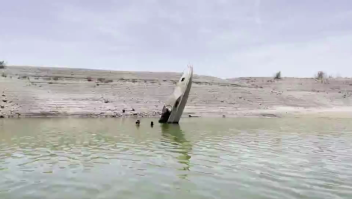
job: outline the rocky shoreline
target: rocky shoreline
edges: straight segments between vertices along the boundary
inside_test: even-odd
[[[4,69],[0,69],[0,118],[37,117],[159,117],[164,102],[173,91],[175,85],[182,73],[158,72],[136,72],[78,69],[16,66],[9,66]],[[348,118],[352,104],[352,80],[347,78],[330,78],[322,80],[311,78],[284,78],[280,80],[274,80],[273,78],[255,77],[228,79],[223,79],[207,76],[195,75],[191,93],[183,116],[194,115],[206,117],[284,117],[302,115],[326,115],[332,113],[342,113]]]

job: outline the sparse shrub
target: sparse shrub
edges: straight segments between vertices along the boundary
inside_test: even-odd
[[[326,77],[326,73],[322,71],[318,71],[315,77],[316,79],[321,80],[325,79]]]
[[[6,68],[6,64],[5,61],[0,61],[0,69],[5,69]]]
[[[103,83],[110,83],[114,81],[110,79],[101,78],[98,78],[97,81]],[[89,81],[89,80],[88,79],[88,81]]]
[[[282,79],[281,75],[281,71],[277,72],[274,76],[274,79],[277,80],[278,80]]]
[[[20,79],[27,79],[29,77],[25,76],[21,76]]]
[[[108,79],[103,82],[105,83],[112,83],[114,81],[110,79]]]
[[[93,81],[93,78],[91,77],[87,77],[87,81],[89,82]]]
[[[53,80],[57,81],[58,79],[59,81],[59,77],[55,76],[54,78],[53,76]]]
[[[97,80],[100,82],[104,82],[105,80],[105,78],[98,78]]]
[[[2,73],[2,77],[6,78],[7,77],[6,73]]]

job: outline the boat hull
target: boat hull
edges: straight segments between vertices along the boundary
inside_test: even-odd
[[[165,104],[162,111],[162,115],[159,121],[161,123],[179,123],[188,99],[192,84],[193,72],[193,67],[189,66],[183,74],[177,83],[174,91]]]

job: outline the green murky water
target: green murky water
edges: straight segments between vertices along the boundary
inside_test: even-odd
[[[0,120],[0,199],[34,198],[66,199],[91,198],[97,199],[134,198],[148,198],[152,199],[163,198],[237,198],[241,199],[286,198],[307,198],[311,199],[352,198],[352,120],[342,119],[198,119],[184,119],[179,126],[155,124],[154,129],[149,126],[151,119],[143,119],[141,125],[138,129],[132,119],[40,119]]]

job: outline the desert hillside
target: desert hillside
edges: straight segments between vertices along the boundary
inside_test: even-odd
[[[33,117],[56,116],[77,116],[96,117],[101,116],[118,117],[122,116],[122,110],[127,109],[125,115],[152,116],[159,116],[164,102],[173,91],[175,84],[182,73],[152,72],[133,72],[111,71],[79,69],[10,66],[4,69],[0,69],[0,86],[1,100],[0,117]],[[238,78],[226,80],[214,77],[195,75],[189,100],[184,115],[217,116],[266,116],[270,115],[279,116],[288,113],[306,110],[325,110],[329,109],[342,110],[352,107],[352,79],[335,78],[320,80],[312,78],[284,78],[280,80],[273,80],[273,78]]]

